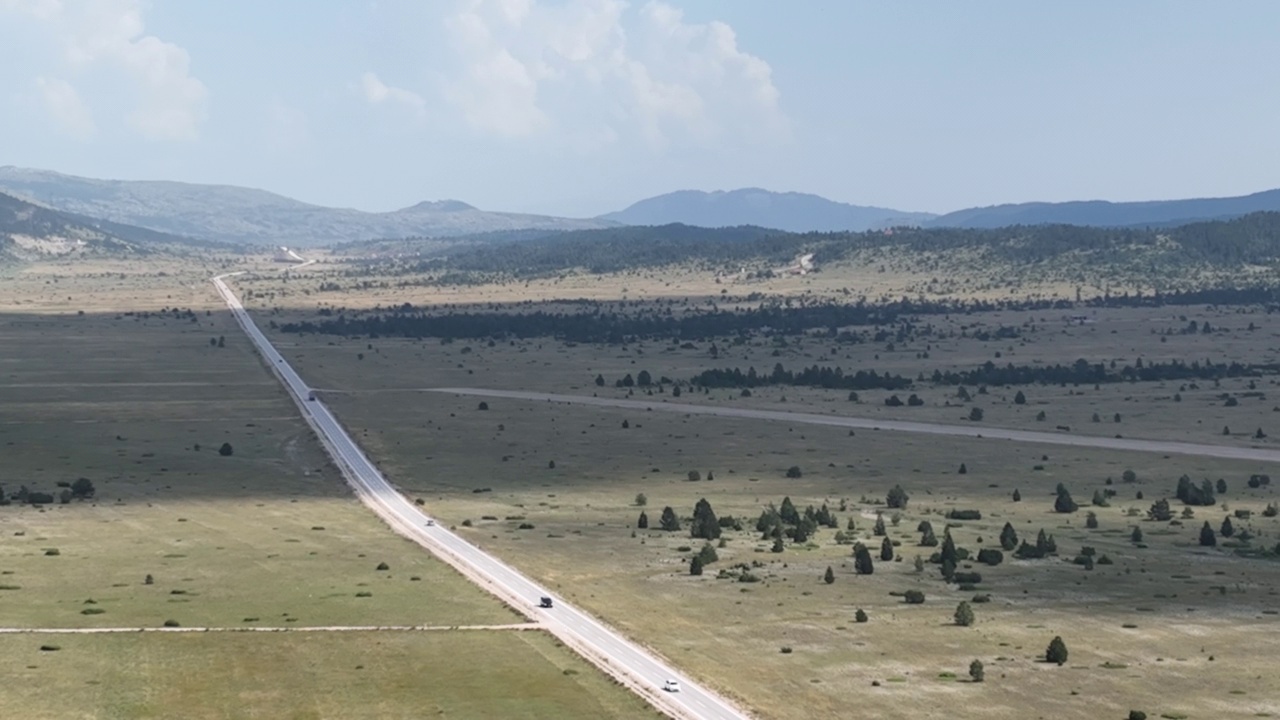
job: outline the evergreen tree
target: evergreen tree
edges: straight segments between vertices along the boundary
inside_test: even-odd
[[[1105,507],[1109,506],[1109,503],[1106,498],[1105,494],[1101,489],[1097,489],[1094,493],[1091,502],[1092,506]]]
[[[826,584],[833,584],[835,581],[835,575],[832,567],[828,566],[824,575],[823,579]]]
[[[953,565],[957,563],[959,559],[957,550],[949,530],[944,531],[944,537],[941,548],[940,558],[944,563],[949,560]]]
[[[779,512],[780,518],[784,523],[793,525],[798,523],[800,516],[789,496],[783,498]]]
[[[1208,521],[1205,521],[1200,533],[1199,542],[1201,546],[1211,547],[1216,546],[1217,543],[1215,534]]]
[[[980,683],[984,681],[984,667],[981,661],[975,659],[970,665],[969,670],[969,674],[973,682]]]
[[[863,609],[859,608],[855,614],[855,622],[860,623],[867,623],[869,618]]]
[[[1224,519],[1220,529],[1220,534],[1224,537],[1228,538],[1234,535],[1234,528],[1229,516]]]
[[[1003,550],[1011,551],[1018,546],[1018,537],[1015,530],[1010,522],[1006,522],[1000,534],[1000,543]]]
[[[680,522],[678,518],[671,507],[668,506],[663,509],[660,521],[660,527],[663,531],[672,532],[679,531],[681,527]]]
[[[938,546],[938,541],[931,525],[927,525],[924,530],[920,542],[920,546],[930,547]]]
[[[709,540],[714,540],[720,537],[721,533],[719,522],[709,502],[704,498],[696,502],[691,527],[691,537]]]
[[[1055,663],[1060,666],[1064,664],[1068,658],[1068,649],[1064,642],[1060,636],[1056,636],[1049,645],[1046,651],[1046,661]]]
[[[637,529],[647,529],[649,526],[649,521],[646,512],[642,511],[639,516],[637,523]]]
[[[713,546],[709,543],[704,543],[697,556],[701,563],[705,566],[718,561],[718,554]]]
[[[694,556],[690,561],[689,574],[693,576],[699,576],[703,574],[703,564],[701,560],[698,556]]]
[[[1057,491],[1057,496],[1055,500],[1054,507],[1055,512],[1062,513],[1072,513],[1078,511],[1078,506],[1074,501],[1065,486],[1059,484]]]
[[[891,541],[888,537],[885,537],[882,543],[880,556],[882,561],[888,562],[893,560],[894,556],[894,548]]]
[[[1098,521],[1096,513],[1092,512],[1087,513],[1086,520],[1086,528],[1091,529],[1098,529]]]
[[[1225,480],[1220,478],[1216,484],[1216,490],[1218,494],[1225,494],[1227,491],[1227,484]]]
[[[781,537],[776,537],[771,548],[771,552],[776,553],[781,553],[785,550],[785,546]]]
[[[904,489],[900,485],[896,485],[887,493],[886,500],[886,505],[892,509],[906,509],[909,499]]]
[[[602,375],[598,374],[595,380],[595,385],[602,388],[605,384],[605,380]]]
[[[878,536],[885,536],[887,531],[885,523],[882,514],[877,513],[876,520],[873,529],[873,535]]]
[[[965,601],[961,601],[956,608],[954,615],[955,624],[959,626],[966,627],[971,626],[975,619],[973,611],[969,603]]]
[[[1012,494],[1012,502],[1020,502],[1022,498],[1019,490],[1015,489]]]
[[[871,575],[874,570],[874,566],[871,554],[867,547],[863,543],[859,543],[854,547],[855,565],[855,570],[858,574]]]
[[[1014,398],[1014,403],[1018,405],[1022,405],[1026,404],[1026,397],[1022,391],[1018,391]]]
[[[924,569],[924,561],[921,555],[916,555],[913,562],[914,570],[918,573],[922,573]]]
[[[1143,540],[1143,533],[1140,527],[1135,526],[1131,534],[1131,541],[1134,543],[1141,543]]]
[[[1153,520],[1162,522],[1166,522],[1172,519],[1173,515],[1167,499],[1161,499],[1154,503],[1148,512],[1149,517]]]

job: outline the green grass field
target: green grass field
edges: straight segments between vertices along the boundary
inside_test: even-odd
[[[18,503],[0,507],[0,628],[158,627],[172,621],[184,627],[274,627],[402,625],[458,626],[520,623],[524,619],[388,528],[354,498],[282,391],[224,312],[187,318],[48,314],[0,315],[0,487],[10,497],[21,487],[57,494],[59,483],[89,477],[97,488],[95,498],[35,507]],[[26,718],[336,718],[363,717],[552,718],[653,717],[645,704],[539,632],[465,630],[423,633],[32,635],[0,635],[6,682],[0,692],[0,716]],[[230,457],[217,452],[224,441],[234,447]],[[39,652],[43,643],[60,645],[59,652]]]
[[[322,718],[419,718],[555,720],[562,718],[654,718],[657,714],[540,632],[487,631],[381,633],[159,634],[0,637],[0,704],[6,717],[28,720],[177,718],[192,719],[258,718],[274,720],[318,720]],[[46,643],[61,647],[55,653],[39,650]]]

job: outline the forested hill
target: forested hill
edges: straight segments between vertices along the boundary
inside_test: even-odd
[[[714,229],[675,225],[656,227],[624,227],[561,233],[527,240],[477,243],[454,250],[447,257],[409,261],[404,270],[534,276],[569,270],[603,273],[687,263],[730,270],[751,262],[785,263],[801,253],[812,252],[820,266],[845,259],[863,250],[896,249],[920,253],[969,249],[980,251],[991,261],[1028,265],[1068,258],[1085,265],[1139,263],[1152,269],[1215,267],[1229,269],[1245,265],[1268,265],[1280,258],[1280,213],[1266,212],[1226,221],[1198,222],[1174,228],[1149,229],[1084,227],[1067,225],[1016,226],[997,229],[905,228],[857,233],[821,233],[793,234],[750,226]]]

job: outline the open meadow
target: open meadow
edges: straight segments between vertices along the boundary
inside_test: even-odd
[[[437,387],[481,387],[1009,427],[1067,433],[1270,447],[1274,374],[1202,380],[967,386],[928,382],[931,373],[970,370],[988,361],[1037,367],[1084,358],[1104,366],[1191,360],[1271,364],[1280,325],[1260,308],[1200,307],[1099,309],[1080,323],[1057,311],[928,316],[931,336],[849,343],[818,335],[703,339],[693,342],[568,343],[545,337],[508,340],[373,337],[273,332],[273,340],[400,487],[483,547],[507,559],[766,717],[848,716],[856,711],[878,717],[1124,717],[1131,708],[1169,717],[1234,718],[1280,715],[1279,686],[1262,668],[1278,648],[1268,634],[1280,611],[1280,521],[1267,510],[1277,499],[1267,463],[897,433],[425,392]],[[889,372],[915,381],[908,390],[848,390],[776,385],[698,389],[687,381],[705,370],[752,366],[766,373],[777,363],[797,370],[814,364]],[[760,515],[788,498],[797,509],[826,507],[834,519],[800,542],[757,530]],[[705,498],[725,525],[699,577],[689,567],[706,541],[689,537],[696,503]],[[938,545],[921,546],[923,521],[941,541],[948,529],[961,553],[961,582],[943,582]],[[1181,476],[1226,484],[1213,505],[1192,507],[1173,497]],[[1017,543],[1035,544],[1040,529],[1057,545],[1043,559],[1015,558]],[[1019,537],[994,566],[976,559],[979,549],[999,549],[1006,522]],[[1071,656],[1061,667],[1043,660],[1055,635],[1066,641]],[[279,324],[316,314],[305,306],[259,313]],[[865,543],[875,560],[872,574],[855,572],[854,543]],[[910,497],[905,508],[887,508],[885,495],[899,484]],[[1075,512],[1054,512],[1060,483],[1079,506]],[[963,600],[976,615],[972,627],[957,626],[953,616]],[[658,529],[667,505],[679,516],[679,531]],[[924,403],[891,407],[884,400],[914,392]],[[1016,338],[978,339],[1001,327],[1017,327]],[[985,666],[985,683],[968,682],[973,660]],[[1190,321],[1210,323],[1210,332],[1182,333]],[[948,511],[978,510],[979,519],[947,518]],[[1164,497],[1171,502],[1169,517],[1151,511]],[[903,601],[909,589],[925,594],[921,605]],[[1217,545],[1199,545],[1207,521]],[[879,514],[891,547],[875,530]]]
[[[276,380],[268,373],[204,279],[138,273],[121,293],[115,272],[86,275],[28,273],[7,288],[0,320],[0,484],[0,628],[15,630],[98,628],[280,628],[286,632],[133,633],[121,635],[15,634],[0,636],[9,665],[0,698],[6,717],[420,717],[424,713],[466,718],[654,717],[650,708],[541,632],[504,629],[529,622],[414,544],[396,535],[355,499]],[[408,626],[442,628],[424,631],[288,633],[294,628]]]

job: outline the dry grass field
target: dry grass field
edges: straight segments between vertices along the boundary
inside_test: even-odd
[[[199,273],[150,274],[125,265],[78,273],[62,268],[30,268],[0,291],[0,487],[12,499],[22,488],[57,495],[78,477],[93,480],[95,496],[36,506],[15,502],[0,507],[0,628],[209,627],[229,628],[400,625],[508,625],[525,620],[408,541],[397,537],[354,499],[277,383],[271,378]],[[0,700],[3,716],[28,718],[239,717],[420,717],[424,712],[462,718],[516,717],[543,718],[654,717],[646,705],[539,632],[461,630],[450,632],[174,634],[0,636],[6,662]],[[42,644],[59,644],[60,652],[40,652]]]
[[[1236,718],[1280,715],[1280,684],[1264,669],[1279,647],[1269,634],[1280,610],[1280,562],[1269,556],[1280,537],[1280,519],[1262,516],[1276,486],[1247,487],[1249,476],[1277,470],[1258,463],[840,429],[795,424],[492,399],[415,392],[430,387],[487,387],[626,397],[612,380],[642,370],[679,380],[714,367],[830,364],[915,375],[991,362],[1020,364],[1174,358],[1272,362],[1280,324],[1263,312],[1198,307],[1103,311],[1079,326],[1047,313],[930,318],[940,337],[922,343],[841,345],[811,337],[783,348],[762,343],[681,349],[665,343],[573,347],[547,339],[494,344],[274,334],[274,339],[396,482],[482,545],[568,595],[766,717],[1124,717],[1131,708],[1159,717]],[[1271,447],[1252,433],[1275,422],[1272,376],[1254,382],[1136,383],[1081,387],[1026,386],[1027,405],[1013,404],[1013,388],[992,388],[962,404],[953,388],[917,384],[923,407],[885,408],[886,391],[867,391],[853,404],[842,391],[767,386],[746,397],[731,388],[683,396],[680,401],[963,423],[973,405],[985,409],[983,424],[1086,434]],[[948,509],[980,509],[981,521],[952,521],[956,544],[972,552],[995,546],[1005,521],[1028,541],[1042,528],[1057,541],[1057,557],[966,568],[983,576],[974,590],[944,584],[934,563],[917,574],[912,561],[937,549],[918,547],[917,523],[928,519],[941,537]],[[878,558],[872,576],[854,574],[849,544],[837,544],[833,528],[775,554],[753,526],[762,509],[786,496],[801,508],[826,504]],[[746,519],[744,531],[727,531],[718,558],[701,577],[688,576],[689,559],[703,543],[688,537],[689,517],[701,497],[720,515]],[[1183,473],[1228,483],[1216,506],[1194,508],[1188,519],[1175,499],[1173,524],[1145,519],[1154,500],[1170,497]],[[899,483],[912,497],[895,524],[884,510],[896,561],[881,563],[872,527],[888,490]],[[1196,541],[1206,519],[1216,531],[1227,515],[1253,539],[1221,538],[1218,548],[1201,548]],[[1209,321],[1220,333],[1161,338],[1151,331],[1182,327],[1189,320]],[[997,342],[972,339],[975,327],[1022,327],[1021,339]],[[974,627],[956,627],[951,618],[958,602],[980,595]],[[1054,487],[1063,483],[1082,507],[1070,515],[1053,513]],[[1065,638],[1071,658],[1062,668],[1041,660],[1055,635]],[[681,532],[657,531],[657,517],[668,504],[684,519]],[[1087,570],[1071,561],[1086,545],[1113,562]],[[313,317],[316,298],[269,317]],[[760,582],[715,577],[743,562]],[[984,684],[966,681],[974,658],[987,667]],[[1107,507],[1089,507],[1094,491],[1115,490]],[[265,281],[256,281],[259,305],[275,307]],[[898,592],[923,590],[923,605],[904,604]],[[372,305],[370,296],[351,293],[338,305]],[[635,530],[641,509],[649,514],[650,530]],[[1088,510],[1097,513],[1099,528],[1084,527]],[[794,464],[803,477],[785,477]],[[830,565],[836,581],[821,580]],[[854,622],[860,607],[870,621]]]

